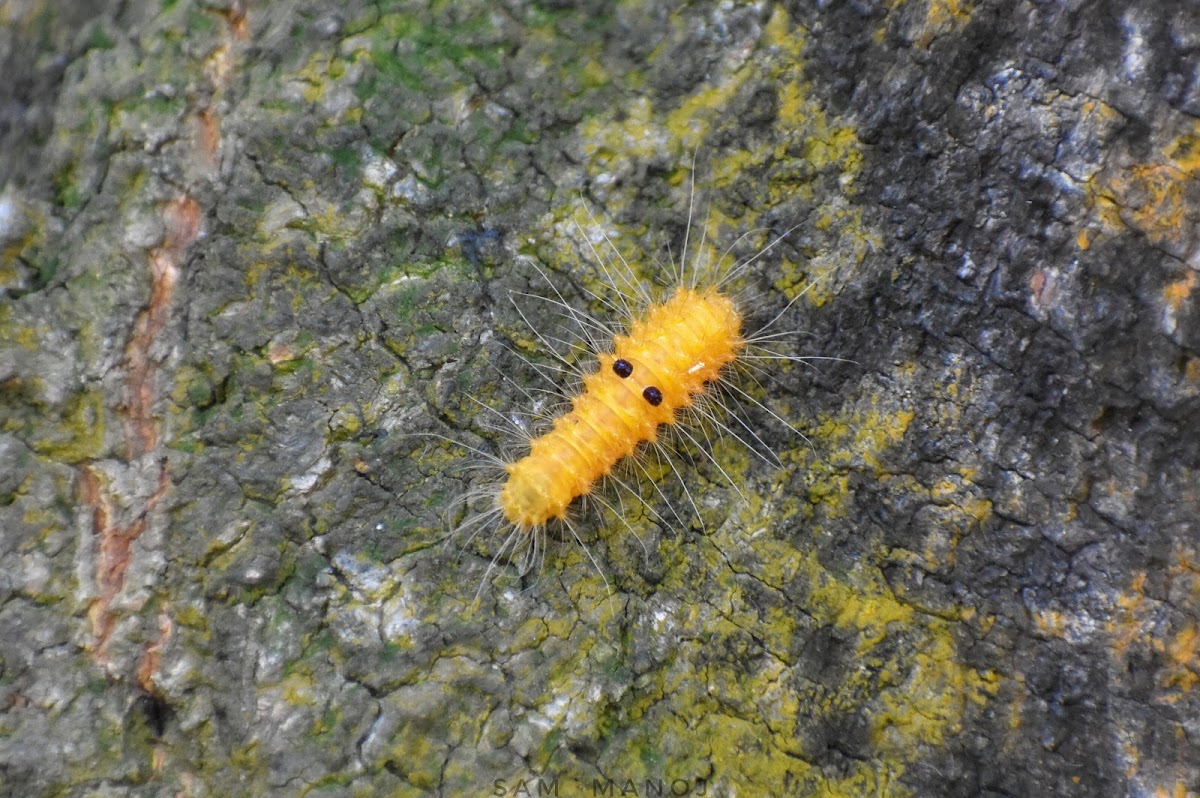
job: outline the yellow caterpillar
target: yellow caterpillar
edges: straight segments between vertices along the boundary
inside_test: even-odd
[[[634,321],[627,335],[614,336],[613,352],[599,355],[599,369],[584,377],[584,391],[572,399],[572,411],[556,419],[551,430],[532,441],[529,455],[506,466],[507,479],[498,495],[498,507],[506,522],[527,533],[553,519],[565,519],[569,505],[577,498],[591,492],[593,485],[644,442],[655,442],[659,425],[676,423],[677,412],[690,407],[737,357],[745,344],[741,336],[742,318],[732,300],[713,289],[700,291],[680,287],[666,302],[648,308],[644,315]]]
[[[743,335],[744,317],[734,299],[722,290],[786,236],[790,229],[758,253],[702,287],[704,266],[719,269],[725,257],[706,262],[703,243],[691,275],[676,274],[675,287],[663,301],[654,301],[623,262],[609,264],[592,249],[610,284],[630,283],[641,292],[642,312],[633,312],[622,298],[627,321],[623,334],[572,306],[559,294],[557,300],[547,299],[575,319],[587,334],[601,330],[604,340],[592,340],[599,368],[581,375],[582,390],[570,398],[570,411],[554,419],[551,429],[529,440],[529,452],[511,463],[475,449],[471,450],[503,471],[503,477],[461,497],[458,503],[472,506],[482,499],[482,507],[467,516],[451,538],[467,535],[464,548],[482,531],[495,528],[507,532],[480,584],[480,592],[502,557],[524,550],[519,570],[524,575],[544,556],[546,526],[558,520],[582,545],[569,511],[578,498],[593,495],[602,505],[612,508],[594,489],[608,478],[630,492],[634,490],[613,473],[618,464],[629,457],[637,465],[636,451],[644,444],[655,444],[664,425],[679,430],[684,437],[698,443],[680,424],[685,414],[700,415],[762,456],[761,452],[717,418],[714,407],[733,417],[749,437],[766,449],[760,436],[744,421],[731,413],[716,393],[734,394],[760,408],[802,437],[802,433],[727,379],[729,368],[763,360],[806,362],[817,359],[776,354],[766,347],[791,333],[766,333],[807,290],[798,295],[752,336]],[[602,570],[585,546],[584,551],[608,586]],[[623,280],[614,279],[614,270],[623,272]]]

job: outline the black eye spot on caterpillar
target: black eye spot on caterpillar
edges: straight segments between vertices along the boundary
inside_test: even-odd
[[[627,378],[633,374],[633,366],[627,360],[619,359],[613,362],[613,370],[616,375],[623,379]]]

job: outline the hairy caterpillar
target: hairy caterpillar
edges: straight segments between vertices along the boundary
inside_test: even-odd
[[[545,556],[545,533],[550,523],[560,523],[583,545],[571,519],[571,508],[580,497],[596,496],[601,505],[614,509],[598,495],[597,485],[611,479],[625,491],[637,493],[613,472],[624,461],[640,466],[638,448],[656,443],[663,429],[678,430],[683,437],[698,443],[685,427],[699,418],[720,428],[760,456],[767,445],[748,423],[730,411],[721,395],[734,395],[759,407],[801,437],[805,436],[727,378],[732,367],[754,367],[754,361],[773,360],[806,363],[817,358],[782,355],[769,350],[769,345],[793,333],[767,332],[810,287],[811,283],[753,335],[744,335],[745,319],[738,303],[726,288],[796,228],[789,229],[751,257],[740,262],[715,279],[733,246],[714,260],[702,240],[690,272],[686,266],[692,211],[690,207],[680,266],[665,297],[656,297],[640,282],[619,255],[609,262],[591,248],[610,286],[632,285],[639,293],[639,312],[622,296],[619,305],[592,293],[592,297],[625,317],[619,330],[569,304],[555,288],[556,299],[538,298],[553,303],[579,324],[596,354],[597,368],[584,374],[573,369],[583,388],[569,399],[570,409],[553,419],[551,427],[537,436],[528,435],[528,452],[516,460],[506,460],[472,449],[501,473],[500,478],[461,496],[458,503],[478,507],[460,523],[451,538],[469,534],[464,549],[483,530],[496,529],[506,533],[480,584],[480,592],[500,560],[520,554],[519,573],[526,574]],[[758,446],[753,445],[718,418],[716,410],[733,419]],[[602,570],[585,546],[584,551],[608,587]],[[671,466],[690,500],[692,496],[678,470]],[[553,351],[548,340],[534,329],[539,340]],[[740,495],[737,484],[716,464]]]
[[[722,368],[734,361],[744,344],[741,336],[742,318],[731,300],[713,289],[701,291],[681,287],[663,304],[653,306],[634,321],[628,334],[614,336],[613,352],[599,355],[599,369],[583,377],[584,391],[572,399],[572,410],[554,420],[553,428],[532,441],[530,453],[506,467],[507,478],[497,497],[497,506],[504,520],[525,532],[566,516],[568,506],[577,498],[590,493],[593,485],[609,473],[620,460],[633,454],[639,444],[655,442],[659,425],[675,424],[678,411],[690,407],[704,393],[707,383],[719,379]]]

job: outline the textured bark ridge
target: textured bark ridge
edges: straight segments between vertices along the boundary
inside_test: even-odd
[[[0,9],[0,793],[109,796],[603,794],[1184,796],[1200,792],[1200,277],[1200,13],[1187,3],[1129,2],[564,3],[253,0],[19,0]],[[673,458],[619,476],[644,502],[604,495],[576,525],[583,543],[551,541],[540,575],[501,570],[470,605],[499,541],[483,533],[455,557],[446,509],[473,486],[469,454],[423,432],[511,456],[487,406],[522,426],[562,389],[541,340],[579,335],[541,295],[601,314],[597,257],[622,257],[654,281],[684,243],[695,155],[698,201],[691,228],[737,259],[780,239],[749,276],[748,330],[807,290],[786,316],[796,354],[845,360],[771,366],[739,416],[780,456],[777,468],[725,435],[678,440]]]

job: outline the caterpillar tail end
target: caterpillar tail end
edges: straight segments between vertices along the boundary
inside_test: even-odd
[[[552,498],[546,480],[530,469],[517,467],[510,470],[508,478],[498,494],[497,505],[503,518],[520,532],[531,533],[544,526],[552,519],[565,517],[568,502],[558,501]]]

